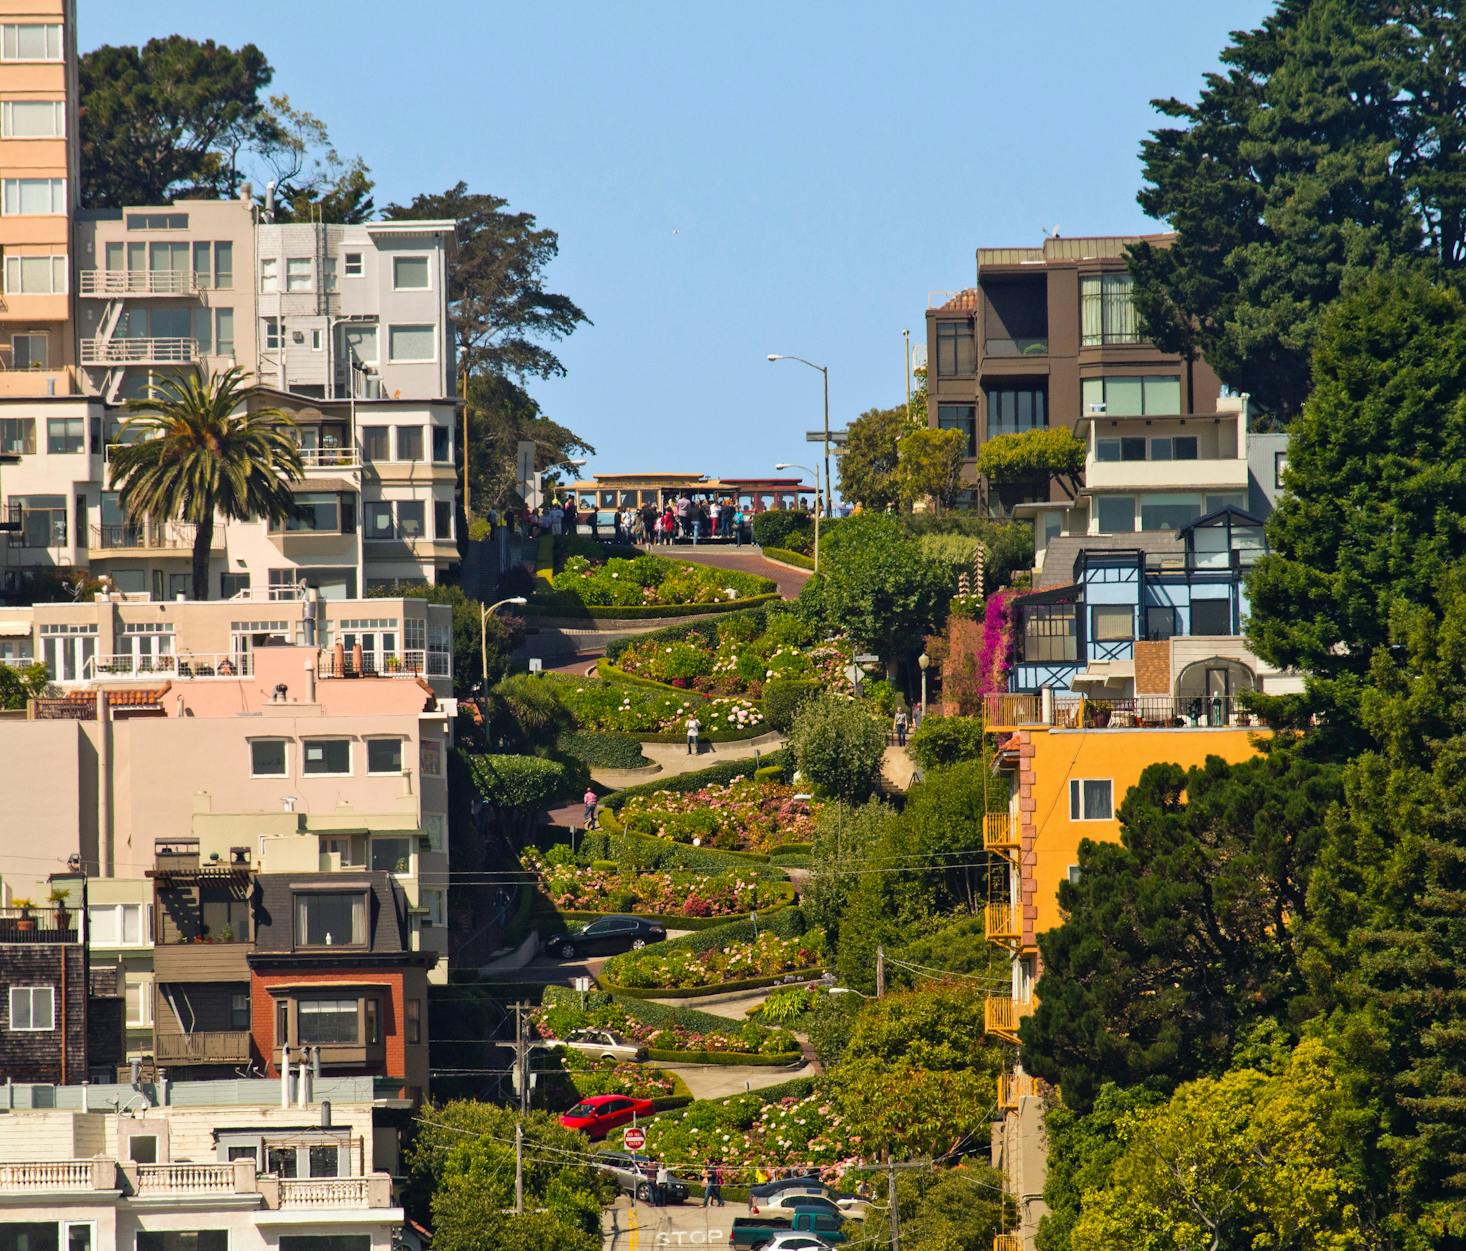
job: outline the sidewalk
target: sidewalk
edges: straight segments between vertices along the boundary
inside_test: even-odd
[[[592,778],[600,785],[618,789],[648,781],[660,780],[703,769],[722,762],[746,759],[751,762],[755,754],[765,756],[783,746],[786,740],[782,735],[771,733],[751,739],[705,745],[703,750],[695,755],[688,754],[685,743],[643,743],[642,750],[644,756],[660,767],[659,771],[639,770],[592,770]]]

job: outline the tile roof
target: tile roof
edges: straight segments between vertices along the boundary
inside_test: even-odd
[[[118,690],[110,689],[106,691],[108,704],[112,707],[152,707],[160,705],[169,688],[169,683],[157,688],[124,689]],[[75,704],[88,704],[94,702],[96,697],[96,690],[70,691],[62,697],[65,702]]]
[[[977,290],[973,288],[968,288],[954,294],[952,298],[940,307],[938,311],[945,312],[972,312],[977,308]]]

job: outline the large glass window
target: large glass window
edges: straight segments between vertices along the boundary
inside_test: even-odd
[[[990,387],[986,389],[987,421],[987,438],[1007,433],[1016,433],[1047,426],[1046,389],[1043,385],[1026,384],[1021,386]]]
[[[311,258],[286,258],[286,290],[290,292],[300,292],[312,290],[312,276],[313,268]]]
[[[396,460],[403,462],[416,462],[422,460],[423,442],[423,431],[421,426],[397,426],[396,431]]]
[[[1070,820],[1077,821],[1111,820],[1113,816],[1113,782],[1109,779],[1070,779]]]
[[[1146,608],[1145,638],[1151,641],[1161,641],[1173,637],[1178,631],[1177,612],[1174,607],[1167,605],[1153,605]]]
[[[5,257],[4,274],[5,291],[9,294],[64,294],[67,290],[67,258],[63,255],[13,256]]]
[[[299,892],[295,896],[295,946],[300,947],[318,947],[352,945],[365,945],[367,941],[367,896],[363,893],[346,891]]]
[[[344,738],[306,740],[303,745],[303,772],[307,775],[348,775],[351,771],[351,741]]]
[[[9,1014],[8,1027],[11,1032],[46,1032],[54,1029],[54,988],[49,986],[12,986],[9,990]]]
[[[47,454],[74,454],[84,451],[85,429],[84,418],[50,418],[47,422]]]
[[[64,45],[61,24],[43,23],[6,23],[0,30],[0,59],[7,61],[59,61],[63,59]]]
[[[973,326],[969,320],[938,320],[936,330],[937,358],[937,376],[942,377],[972,374],[975,369],[975,342]]]
[[[66,209],[66,189],[65,178],[6,178],[0,185],[0,209],[6,215],[35,215],[64,213]]]
[[[390,427],[368,427],[361,428],[363,455],[369,462],[382,462],[390,459]]]
[[[215,349],[219,356],[233,356],[235,352],[235,329],[234,310],[230,308],[218,308],[214,310],[215,322]]]
[[[402,769],[402,740],[398,738],[375,738],[367,740],[367,772],[373,774],[400,774]]]
[[[1136,501],[1135,496],[1098,496],[1095,502],[1098,532],[1104,534],[1127,533],[1135,531]]]
[[[1084,378],[1081,382],[1083,411],[1088,415],[1129,416],[1175,416],[1181,413],[1180,375],[1139,375],[1125,376],[1113,375],[1099,378]]]
[[[393,259],[393,284],[395,290],[426,289],[430,284],[429,260],[427,256],[400,256]]]
[[[1102,642],[1125,641],[1133,640],[1134,635],[1134,610],[1128,605],[1091,605],[1091,640]]]
[[[331,493],[299,493],[294,496],[296,512],[281,525],[277,524],[273,528],[294,531],[333,533],[342,532],[341,519],[341,501],[338,495]]]
[[[1229,599],[1220,599],[1198,600],[1193,599],[1191,606],[1191,634],[1196,635],[1209,635],[1224,636],[1232,634],[1231,604]]]
[[[396,362],[432,362],[435,358],[435,327],[430,324],[415,325],[394,325],[389,328],[389,360]]]
[[[41,548],[66,545],[68,541],[66,498],[61,496],[33,496],[21,498],[22,519],[21,544],[26,547]]]
[[[369,540],[389,540],[396,537],[391,503],[383,501],[368,501],[363,504],[364,516],[364,537]]]
[[[398,501],[396,506],[398,535],[402,538],[418,538],[425,536],[425,502],[420,500],[412,501]]]
[[[251,774],[256,777],[282,777],[287,775],[287,745],[284,739],[251,740]]]
[[[1023,660],[1027,662],[1052,662],[1073,661],[1077,659],[1076,607],[1072,604],[1036,604],[1023,607]]]
[[[374,838],[371,843],[371,862],[370,866],[373,870],[402,874],[410,874],[411,866],[412,839],[403,837]]]
[[[141,945],[144,941],[143,908],[142,904],[104,904],[87,906],[89,943],[95,947],[134,946]]]
[[[1141,342],[1133,296],[1135,283],[1129,274],[1106,274],[1081,277],[1081,342],[1084,346]]]
[[[0,452],[19,454],[34,454],[36,450],[35,437],[35,418],[0,418]]]
[[[938,409],[938,425],[940,429],[955,429],[963,434],[963,455],[970,458],[977,456],[976,409],[974,405],[959,405],[939,404]]]
[[[358,1001],[354,999],[301,1000],[297,1006],[297,1016],[299,1041],[304,1044],[350,1044],[359,1041],[359,1018]]]
[[[228,1236],[226,1230],[176,1231],[141,1231],[137,1233],[136,1251],[228,1251]]]
[[[34,138],[57,138],[65,136],[65,104],[61,101],[17,101],[5,101],[0,108],[0,136],[19,139]]]
[[[1202,497],[1193,493],[1152,493],[1141,496],[1141,529],[1145,531],[1171,530],[1178,531],[1201,516]]]

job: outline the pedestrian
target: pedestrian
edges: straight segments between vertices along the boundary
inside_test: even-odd
[[[699,754],[699,739],[701,727],[695,714],[688,718],[686,723],[687,749],[688,754]]]
[[[721,523],[723,508],[721,501],[714,499],[711,503],[708,510],[709,520],[709,538],[721,537]]]
[[[702,1202],[704,1208],[708,1207],[713,1200],[716,1187],[716,1172],[713,1166],[710,1164],[705,1166],[702,1179],[704,1188]]]
[[[700,501],[694,503],[689,510],[689,518],[694,546],[698,545],[702,533],[706,511],[704,506]]]
[[[904,705],[898,707],[894,717],[893,726],[897,741],[899,747],[905,748],[909,721]]]
[[[746,522],[746,516],[741,506],[733,515],[732,523],[735,546],[741,547],[743,542],[744,529]]]
[[[670,544],[674,542],[678,523],[676,515],[671,504],[669,503],[662,517],[662,534],[664,544]]]
[[[670,1187],[671,1175],[664,1162],[660,1162],[657,1169],[655,1184],[656,1206],[665,1206]]]
[[[589,511],[588,518],[592,540],[599,540],[599,511],[593,508]]]
[[[571,496],[564,505],[563,516],[564,532],[573,535],[578,533],[578,524],[579,516],[575,497]]]
[[[721,1191],[725,1171],[721,1161],[715,1161],[713,1168],[713,1199],[716,1205],[720,1207],[725,1206]]]
[[[598,797],[592,788],[588,787],[583,797],[584,811],[584,818],[583,825],[584,829],[589,830],[596,828],[596,821]]]
[[[676,520],[683,537],[689,537],[691,533],[690,522],[690,515],[692,507],[692,501],[688,495],[684,494],[676,501]]]
[[[913,708],[912,721],[915,729],[920,729],[924,716],[924,705],[918,704]]]

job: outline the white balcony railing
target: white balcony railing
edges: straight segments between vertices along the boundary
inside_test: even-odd
[[[1090,491],[1101,490],[1227,489],[1240,490],[1248,487],[1248,461],[1237,457],[1182,460],[1100,461],[1090,456],[1085,465],[1085,485]]]
[[[83,270],[80,274],[80,296],[108,298],[131,295],[161,296],[166,295],[196,295],[200,289],[199,277],[188,271],[114,270]]]
[[[320,469],[356,469],[361,467],[361,458],[359,453],[354,447],[301,448],[299,452],[302,464],[307,470]]]
[[[191,653],[184,654],[136,655],[130,654],[102,655],[88,659],[82,670],[81,681],[129,680],[141,678],[192,679],[215,678],[234,678],[248,676],[252,670],[250,653]]]
[[[56,1160],[0,1163],[0,1193],[30,1191],[84,1191],[93,1189],[93,1162],[89,1160]]]
[[[324,678],[384,677],[409,678],[420,676],[451,677],[451,657],[449,653],[437,650],[410,649],[396,652],[363,651],[358,658],[353,651],[344,649],[339,655],[333,648],[320,651],[318,659],[318,676]]]
[[[198,342],[195,338],[165,337],[161,338],[131,338],[81,339],[81,364],[86,365],[167,364],[186,364],[195,362],[199,356]]]
[[[336,1178],[281,1179],[279,1187],[279,1208],[284,1209],[317,1208],[366,1208],[371,1206],[370,1179],[366,1177],[340,1177]]]
[[[234,1163],[184,1163],[144,1164],[138,1166],[137,1191],[139,1195],[220,1194],[234,1194],[236,1188]]]

